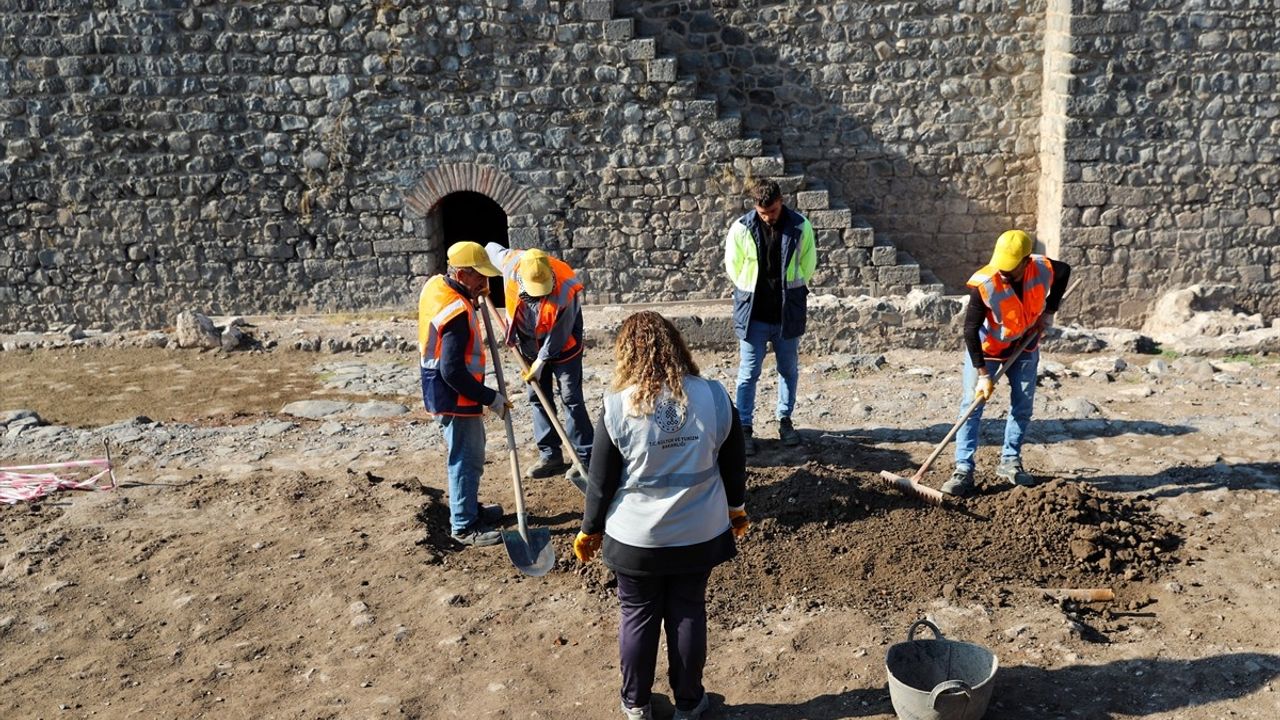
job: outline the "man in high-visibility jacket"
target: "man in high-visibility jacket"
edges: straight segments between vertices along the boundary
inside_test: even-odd
[[[734,284],[734,326],[739,342],[740,360],[736,389],[736,403],[743,428],[746,455],[756,454],[756,443],[752,426],[757,385],[768,346],[772,344],[780,380],[776,411],[779,422],[779,437],[784,445],[793,446],[800,444],[800,437],[791,420],[798,384],[798,344],[806,326],[808,282],[814,274],[817,258],[813,227],[804,216],[783,204],[781,190],[776,182],[761,180],[750,188],[754,209],[732,223],[726,236],[725,263],[728,274]]]
[[[506,343],[514,346],[531,366],[523,378],[528,383],[537,382],[551,406],[544,408],[531,385],[527,393],[533,407],[534,438],[540,453],[539,461],[526,472],[530,478],[547,478],[570,471],[570,464],[565,462],[561,440],[550,419],[556,411],[553,383],[568,416],[564,430],[584,468],[589,466],[594,438],[594,429],[587,409],[582,386],[583,364],[583,320],[580,301],[583,285],[569,265],[539,249],[509,249],[492,242],[485,245],[491,262],[500,269],[505,281],[504,291],[507,314],[510,322]]]
[[[974,490],[974,462],[983,407],[994,391],[992,377],[1031,332],[1036,336],[1004,372],[1011,389],[1011,407],[1006,424],[997,476],[1016,485],[1033,485],[1036,479],[1023,469],[1021,454],[1023,440],[1032,415],[1039,356],[1039,334],[1052,325],[1052,319],[1064,296],[1071,270],[1068,264],[1032,253],[1033,241],[1023,230],[1010,230],[998,237],[991,261],[968,280],[969,298],[964,327],[965,347],[961,416],[978,397],[983,400],[956,434],[955,471],[940,491],[963,498]]]
[[[501,534],[492,528],[502,519],[502,508],[497,505],[479,505],[478,492],[485,456],[485,433],[482,415],[485,406],[503,418],[510,405],[501,393],[484,385],[485,369],[484,341],[475,310],[475,299],[488,291],[488,278],[501,274],[490,262],[483,248],[476,242],[458,242],[449,247],[447,274],[433,276],[426,283],[419,297],[419,328],[418,339],[423,400],[426,410],[435,416],[442,429],[447,448],[447,467],[452,538],[469,546],[495,545],[501,542]]]

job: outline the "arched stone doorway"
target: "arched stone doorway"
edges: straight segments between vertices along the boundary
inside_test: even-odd
[[[437,204],[435,212],[439,214],[439,223],[441,238],[441,247],[446,250],[456,242],[465,241],[474,241],[484,246],[492,242],[509,248],[507,215],[494,200],[478,192],[462,191],[447,195]],[[503,280],[499,277],[490,281],[491,298],[497,307],[505,302]],[[439,272],[444,270],[443,255]]]
[[[509,247],[508,217],[525,211],[529,200],[528,192],[495,166],[459,163],[440,166],[427,171],[420,182],[405,197],[407,209],[425,220],[420,226],[425,230],[424,250],[431,274],[445,270],[447,247],[454,242],[469,240],[481,243],[494,242]],[[501,281],[495,281],[491,286],[494,303],[501,305],[504,301]]]

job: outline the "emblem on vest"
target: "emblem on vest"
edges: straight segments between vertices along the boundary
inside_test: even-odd
[[[654,420],[661,430],[667,433],[675,433],[682,428],[686,420],[686,411],[684,407],[669,398],[662,398],[655,403]]]

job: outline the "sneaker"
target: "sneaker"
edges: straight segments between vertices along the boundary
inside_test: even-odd
[[[622,713],[627,720],[653,720],[652,709],[650,704],[639,708],[628,708],[624,702],[621,706]]]
[[[704,692],[697,706],[690,710],[682,711],[677,708],[673,716],[673,720],[699,720],[702,716],[710,707],[710,696]]]
[[[480,524],[476,524],[461,532],[454,532],[451,536],[453,540],[466,546],[479,547],[496,545],[502,542],[501,534],[497,531]]]
[[[790,418],[781,418],[779,421],[779,438],[783,445],[793,447],[799,445],[801,440],[799,433],[796,431]]]
[[[1023,469],[1020,457],[1011,457],[1007,458],[1002,458],[996,470],[996,475],[1001,478],[1017,486],[1029,487],[1034,485],[1036,481],[1034,477]]]
[[[561,458],[541,457],[538,462],[529,469],[526,474],[530,479],[542,479],[554,477],[558,475],[562,475],[572,466]]]
[[[499,525],[504,515],[503,507],[499,504],[483,504],[480,506],[479,519],[480,523],[484,525],[492,526]]]
[[[958,497],[965,497],[972,493],[974,488],[973,474],[971,469],[961,468],[957,468],[949,479],[944,483],[940,489],[942,493]]]
[[[741,429],[743,430],[744,448],[745,455],[752,456],[756,454],[757,448],[755,440],[753,436],[753,432],[751,427],[745,426]]]

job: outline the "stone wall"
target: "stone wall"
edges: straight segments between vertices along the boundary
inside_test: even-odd
[[[1078,267],[1087,289],[1086,318],[1137,325],[1157,291],[1202,280],[1239,284],[1242,309],[1277,314],[1276,136],[1279,113],[1275,9],[1255,0],[1161,3],[1150,0],[1042,0],[989,3],[564,0],[347,0],[220,3],[209,0],[0,0],[0,330],[74,323],[108,326],[163,326],[184,306],[218,314],[412,307],[424,276],[442,269],[441,200],[455,192],[480,192],[505,215],[506,237],[480,238],[548,248],[582,270],[591,301],[676,300],[726,296],[720,257],[724,227],[743,207],[740,190],[747,177],[774,176],[817,226],[822,260],[814,289],[845,294],[902,292],[927,282],[911,255],[954,289],[985,259],[994,235],[1011,226],[1038,228],[1045,246]]]
[[[657,38],[660,50],[677,58],[681,72],[698,77],[701,90],[741,117],[745,132],[761,137],[767,148],[778,147],[797,170],[820,179],[860,217],[955,289],[988,257],[994,237],[1011,227],[1035,228],[1044,0],[993,3],[967,0],[952,3],[668,0],[618,0],[618,13],[636,17],[641,34]]]
[[[1060,211],[1061,236],[1042,238],[1061,247],[1062,258],[1073,264],[1089,291],[1082,294],[1086,315],[1136,328],[1162,292],[1203,282],[1235,285],[1242,308],[1272,318],[1280,315],[1280,166],[1280,23],[1274,1],[1170,2],[1159,0],[1071,0],[1069,49],[1070,93],[1065,102],[1061,205],[1044,212]]]
[[[713,104],[687,97],[691,88],[675,83],[674,63],[653,60],[653,41],[632,39],[628,28],[609,25],[611,5],[598,2],[410,2],[309,4],[286,1],[234,4],[144,0],[99,4],[0,1],[0,124],[5,140],[0,165],[0,204],[6,224],[0,253],[0,327],[41,326],[52,322],[161,325],[186,303],[214,313],[413,305],[422,277],[441,268],[439,240],[430,238],[431,222],[405,209],[404,195],[432,169],[455,162],[489,169],[525,190],[507,210],[512,245],[542,244],[582,268],[595,296],[626,300],[666,292],[692,297],[723,295],[717,238],[741,206],[737,125],[718,121]]]

